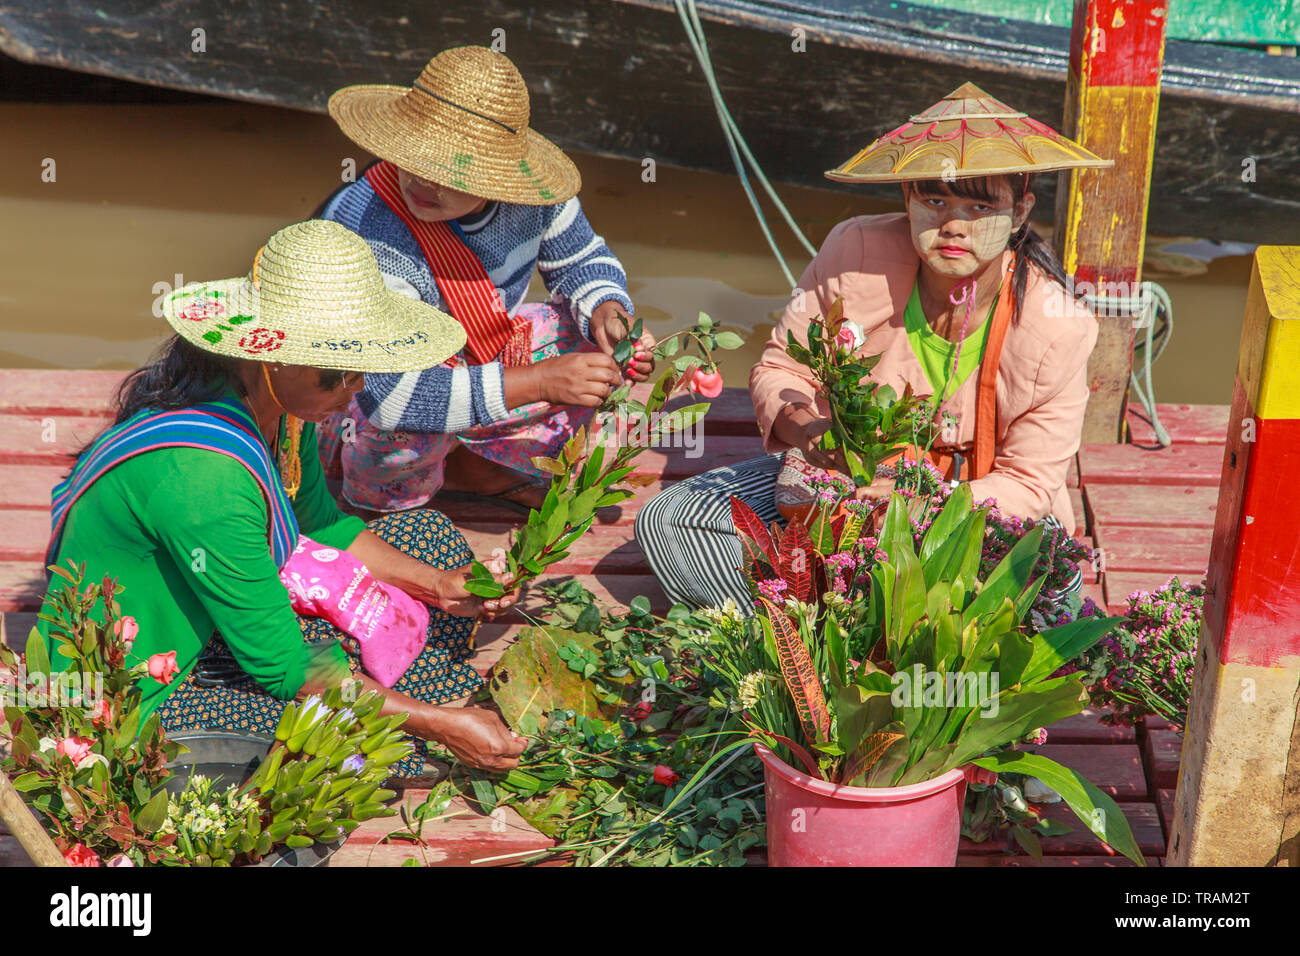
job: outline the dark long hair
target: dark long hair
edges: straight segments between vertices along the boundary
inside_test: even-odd
[[[1046,277],[1058,283],[1065,289],[1070,289],[1069,279],[1051,247],[1030,225],[1027,221],[1012,235],[1008,245],[1016,257],[1012,278],[1016,302],[1013,321],[1019,325],[1030,266],[1034,267]],[[997,176],[956,179],[952,181],[934,180],[918,181],[912,184],[914,191],[921,196],[954,196],[996,204],[1001,198],[996,187],[997,180],[1007,181],[1015,201],[1019,202],[1032,188],[1031,174],[1022,173]]]
[[[174,335],[162,345],[151,363],[130,373],[120,385],[116,397],[115,426],[143,409],[174,410],[217,399],[226,389],[233,388],[242,399],[247,394],[239,373],[239,360],[218,355],[195,346],[178,335]]]

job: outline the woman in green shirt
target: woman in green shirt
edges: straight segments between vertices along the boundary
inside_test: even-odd
[[[390,691],[360,672],[361,686],[386,694],[385,712],[407,712],[406,728],[418,738],[440,742],[468,764],[485,769],[509,769],[524,745],[490,710],[439,706],[476,688],[481,680],[468,662],[473,618],[503,612],[514,596],[484,603],[463,588],[472,553],[444,516],[428,510],[388,516],[370,526],[339,511],[324,483],[313,424],[344,408],[363,384],[363,373],[397,373],[434,366],[463,347],[464,331],[448,315],[385,289],[372,253],[363,241],[337,224],[314,221],[286,227],[268,241],[248,277],[185,287],[164,304],[164,313],[176,332],[156,362],[129,375],[119,394],[116,424],[84,451],[67,482],[56,488],[50,564],[84,564],[88,580],[114,576],[122,587],[121,610],[139,625],[130,656],[137,661],[174,650],[178,674],[142,678],[145,712],[158,711],[168,729],[200,726],[272,732],[286,701],[320,691],[359,671],[358,658],[338,641],[343,634],[326,621],[297,615],[278,573],[300,533],[320,544],[351,553],[377,578],[432,606],[425,649]],[[195,671],[201,653],[218,645],[216,632],[247,680],[209,681]],[[67,584],[55,575],[46,602]],[[398,773],[419,773],[418,762],[406,761]]]

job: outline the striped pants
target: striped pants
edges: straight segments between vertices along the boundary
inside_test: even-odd
[[[646,505],[635,519],[635,536],[656,577],[672,601],[695,607],[720,607],[730,596],[746,614],[752,607],[750,588],[741,569],[743,563],[742,548],[731,518],[730,499],[733,495],[747,503],[766,524],[782,519],[775,505],[775,488],[783,456],[776,453],[707,472],[666,488]],[[1083,588],[1083,574],[1077,569],[1060,592],[1045,595],[1062,607]],[[1050,514],[1039,521],[1053,532],[1064,535],[1064,527]]]
[[[734,495],[747,503],[766,524],[781,519],[774,502],[776,479],[782,464],[782,454],[773,454],[711,471],[677,483],[654,497],[638,514],[635,521],[635,536],[658,580],[672,601],[695,607],[720,607],[730,596],[744,613],[753,602],[742,570],[742,548],[731,518],[730,498]]]

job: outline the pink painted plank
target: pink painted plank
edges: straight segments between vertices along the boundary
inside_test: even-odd
[[[59,464],[70,465],[82,448],[98,435],[112,421],[106,416],[96,416],[57,414],[14,414],[4,416],[0,430],[0,464]]]
[[[1178,730],[1179,728],[1169,721],[1161,717],[1153,715],[1145,715],[1141,720],[1141,722],[1144,732],[1156,730]]]
[[[1049,733],[1049,741],[1046,745],[1024,749],[1049,758],[1082,774],[1101,790],[1117,800],[1139,801],[1148,799],[1148,790],[1143,768],[1140,750],[1136,744],[1055,744]]]
[[[1157,403],[1156,411],[1162,425],[1174,443],[1225,444],[1230,407],[1226,405],[1198,405]],[[1131,442],[1135,444],[1156,445],[1154,430],[1141,405],[1129,404],[1127,417]]]
[[[40,414],[102,415],[110,409],[118,386],[127,373],[113,370],[54,370],[0,369],[0,414]]]
[[[1164,586],[1172,577],[1177,576],[1184,584],[1196,584],[1203,583],[1203,575],[1162,572],[1109,572],[1102,576],[1108,607],[1115,609],[1114,613],[1126,613],[1128,595],[1139,590],[1154,591]]]
[[[1130,726],[1116,726],[1102,723],[1100,714],[1091,708],[1060,721],[1047,728],[1049,744],[1136,744],[1136,736],[1134,728]]]
[[[1176,789],[1183,738],[1181,734],[1174,730],[1153,730],[1146,733],[1142,748],[1146,773],[1158,789]]]
[[[1199,485],[1172,487],[1161,485],[1129,485],[1094,482],[1088,485],[1085,496],[1087,507],[1094,529],[1098,526],[1143,526],[1213,528],[1218,496],[1217,486]]]
[[[45,592],[44,574],[39,562],[25,562],[0,561],[0,611],[37,611]]]
[[[1079,451],[1080,480],[1085,492],[1095,484],[1196,485],[1218,486],[1222,470],[1224,454],[1223,447],[1216,445],[1177,444],[1161,450],[1147,450],[1131,445],[1107,444],[1086,444]]]
[[[1041,863],[1026,855],[1013,855],[1005,853],[993,855],[958,855],[957,867],[1007,867],[1011,868],[1024,867],[1038,868],[1093,867],[1136,867],[1136,864],[1121,856],[1065,856],[1045,855]],[[1148,867],[1159,867],[1162,862],[1160,857],[1152,856],[1143,856]]]
[[[1082,492],[1078,487],[1068,487],[1067,489],[1071,502],[1072,510],[1076,525],[1076,535],[1082,535],[1087,529],[1088,525],[1086,508]]]
[[[1180,572],[1199,577],[1204,575],[1210,559],[1212,530],[1202,528],[1107,526],[1100,524],[1095,527],[1097,546],[1101,551],[1096,561],[1107,572]]]
[[[69,468],[65,465],[0,465],[0,509],[19,508],[37,509],[48,512],[51,504],[51,492],[54,486],[68,474]],[[0,419],[0,427],[4,426],[4,419]]]
[[[0,538],[0,561],[30,561],[41,565],[50,536],[50,517],[48,511],[40,511],[33,509],[0,509],[0,525],[4,531]]]

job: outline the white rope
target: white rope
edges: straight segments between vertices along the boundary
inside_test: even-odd
[[[1086,306],[1100,317],[1132,317],[1134,321],[1134,359],[1130,377],[1130,387],[1149,418],[1157,441],[1164,448],[1173,442],[1160,420],[1157,413],[1152,374],[1152,364],[1164,351],[1173,334],[1173,311],[1170,296],[1162,286],[1153,282],[1141,282],[1138,296],[1096,295],[1085,295],[1081,297]],[[1156,330],[1157,320],[1161,321],[1160,330]],[[1142,354],[1140,360],[1136,352],[1140,350]]]

